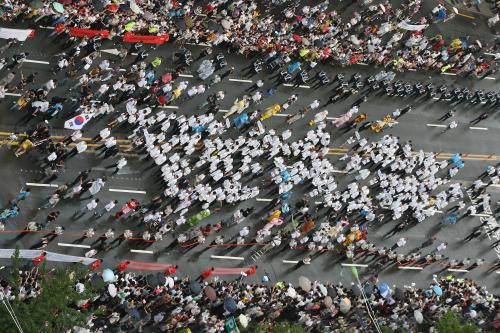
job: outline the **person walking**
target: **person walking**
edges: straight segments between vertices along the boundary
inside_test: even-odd
[[[395,249],[404,247],[406,245],[408,238],[409,237],[404,237],[404,238],[397,239],[399,240],[389,249],[392,251],[396,250]]]
[[[74,213],[73,217],[75,220],[80,218],[84,216],[87,213],[85,212],[90,212],[94,211],[97,206],[99,202],[99,199],[93,199],[87,203],[84,207],[79,209]]]

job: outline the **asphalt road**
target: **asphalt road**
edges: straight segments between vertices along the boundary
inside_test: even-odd
[[[478,108],[459,106],[456,118],[459,122],[458,128],[441,135],[442,128],[428,125],[443,125],[436,120],[448,111],[448,106],[436,100],[424,102],[393,97],[371,96],[361,107],[361,112],[366,112],[370,120],[379,119],[396,109],[410,104],[414,105],[413,111],[398,119],[398,124],[384,133],[392,133],[404,140],[411,140],[417,150],[441,152],[441,158],[447,158],[456,151],[465,154],[466,167],[459,173],[458,180],[467,185],[483,172],[488,164],[497,164],[500,160],[498,145],[500,121],[498,116],[492,116],[471,129],[468,123],[483,111]],[[125,242],[117,249],[96,255],[111,267],[125,259],[178,264],[180,273],[195,276],[208,267],[238,267],[254,264],[251,257],[259,247],[228,249],[216,249],[199,246],[189,251],[178,248],[165,252],[165,248],[174,239],[170,236],[159,243],[150,245],[146,250],[154,253],[131,253],[131,249],[144,249],[139,242]],[[144,164],[132,154],[128,156],[129,164],[115,176],[103,169],[113,161],[101,161],[91,152],[74,157],[68,162],[65,172],[53,184],[60,184],[71,181],[81,169],[93,168],[92,178],[107,174],[110,178],[104,189],[97,196],[103,203],[113,199],[119,200],[119,206],[133,197],[144,203],[160,191],[161,187],[150,172],[144,172]],[[437,228],[442,216],[438,215],[405,232],[410,239],[403,251],[410,251],[431,235],[450,244],[444,254],[452,258],[483,258],[490,263],[497,259],[498,254],[489,247],[493,239],[484,238],[464,244],[460,241],[479,223],[480,217],[466,218],[453,227]],[[315,258],[311,264],[295,269],[293,264],[285,264],[283,260],[299,260],[307,254],[300,251],[284,251],[263,256],[258,259],[259,274],[251,279],[259,279],[265,270],[274,280],[283,279],[294,282],[303,274],[321,280],[351,283],[350,268],[343,267],[336,257],[328,253]],[[70,243],[80,237],[81,231],[91,226],[98,228],[97,236],[111,226],[119,236],[125,229],[135,230],[139,236],[144,228],[136,221],[131,219],[116,221],[106,218],[73,220],[71,216],[85,201],[61,202],[56,208],[62,212],[56,223],[66,227],[65,234],[49,244],[46,250],[82,256],[89,249],[58,246],[58,242]],[[26,183],[39,183],[42,175],[40,164],[41,155],[33,153],[17,158],[13,154],[13,147],[3,142],[0,147],[2,189],[0,203],[6,205]],[[25,63],[22,70],[25,75],[36,71],[40,74],[38,80],[39,85],[52,77],[50,68],[54,63],[54,55],[61,51],[59,45],[55,45],[46,37],[50,31],[39,29],[35,38],[31,39],[23,46],[9,50],[4,56],[29,49],[30,59],[49,62],[51,64]],[[398,74],[397,79],[412,82],[432,82],[436,85],[465,86],[478,89],[498,90],[497,77],[480,81],[419,71]],[[30,220],[43,221],[48,211],[38,211],[38,207],[54,189],[50,187],[33,187],[32,194],[21,206],[21,216],[8,221],[6,230],[22,230]],[[317,99],[325,103],[332,89],[280,87],[278,93],[261,104],[261,109],[283,101],[293,93],[299,94],[299,100],[287,113],[293,113]],[[227,109],[253,83],[233,80],[250,80],[254,82],[260,78],[269,83],[269,75],[257,75],[250,78],[244,77],[238,71],[210,91],[226,90],[226,97],[221,109]],[[421,271],[390,269],[380,273],[381,278],[391,284],[406,284],[413,282],[424,286],[431,275],[440,270],[440,266],[432,266]],[[0,132],[25,131],[29,128],[19,123],[23,115],[8,110],[15,97],[10,96],[0,103]],[[16,239],[17,233],[0,233],[0,248],[11,248],[17,245],[23,248],[29,248],[39,241],[40,234],[31,234]],[[236,208],[254,206],[259,210],[267,202],[251,200],[236,207],[224,207],[201,224],[207,224],[228,218]],[[397,235],[387,239],[383,237],[395,224],[390,223],[369,232],[369,239],[379,245],[391,246],[402,235]],[[498,275],[488,271],[486,266],[462,275],[468,277],[478,279],[492,289],[498,287]],[[382,69],[359,65],[344,69],[324,67],[331,79],[339,72],[351,75],[359,70],[365,77]],[[158,54],[163,56],[163,68],[173,67],[171,56],[176,50],[176,45],[167,44],[151,52],[150,59]],[[196,108],[205,97],[198,97],[178,105],[177,112],[189,115],[196,113]],[[293,138],[302,137],[309,130],[308,121],[312,118],[311,113],[293,125]],[[336,117],[348,110],[356,97],[328,107],[329,117]],[[60,136],[70,133],[62,128],[66,118],[63,114],[51,124],[53,135]],[[86,137],[93,137],[110,119],[89,123],[84,133]],[[241,69],[248,65],[248,60],[239,56],[226,54],[229,65]],[[266,128],[282,129],[286,126],[285,117],[273,117],[265,122]],[[333,131],[332,148],[339,147],[352,133],[346,135]],[[345,164],[338,160],[342,151],[332,150],[331,158],[339,170]],[[53,91],[52,96],[68,96],[68,84]],[[245,258],[245,260],[215,260],[210,255],[222,255]],[[493,202],[500,200],[500,188],[492,187],[487,190],[492,194]],[[261,224],[257,215],[245,223],[257,230],[256,224]],[[229,230],[225,236],[227,240],[245,225],[240,225]],[[353,177],[339,174],[339,183],[344,184]],[[372,140],[382,136],[368,131],[362,133]],[[190,45],[194,58],[203,47]],[[185,76],[193,75],[200,62],[196,62]],[[114,135],[125,140],[128,133],[117,131]],[[115,56],[103,52],[101,56],[115,60]],[[143,191],[146,193],[114,192],[118,189],[126,191]],[[196,77],[183,77],[189,82],[197,81]],[[298,200],[303,193],[294,193],[294,199]],[[105,45],[102,49],[113,49],[115,45]],[[129,55],[125,64],[132,62],[133,57]],[[268,199],[263,192],[259,199]],[[209,236],[207,244],[211,242],[214,236]],[[90,245],[91,241],[86,241],[82,245]],[[214,50],[215,54],[224,50]]]

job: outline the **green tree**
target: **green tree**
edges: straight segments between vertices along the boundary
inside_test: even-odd
[[[448,311],[436,324],[436,328],[439,333],[474,333],[478,332],[478,328],[473,324],[466,322],[462,321],[460,315],[452,311]]]
[[[69,269],[58,269],[48,272],[42,267],[42,277],[40,282],[41,288],[41,292],[37,297],[22,301],[18,298],[10,301],[11,306],[19,321],[21,326],[25,332],[61,333],[75,326],[84,326],[88,314],[81,311],[76,307],[76,303],[80,300],[92,298],[97,295],[97,290],[103,286],[103,284],[86,284],[86,290],[82,293],[78,293],[75,288],[76,280],[80,278],[85,274],[86,270],[79,267],[74,266]],[[2,333],[16,333],[18,331],[4,305],[0,306],[0,325]]]

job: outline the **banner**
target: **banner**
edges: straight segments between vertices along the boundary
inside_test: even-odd
[[[66,262],[81,263],[85,265],[91,264],[97,259],[91,258],[81,257],[50,252],[45,251],[45,260],[49,261],[62,262]],[[41,250],[19,250],[19,257],[25,259],[34,259],[40,256],[42,252]],[[16,249],[0,249],[0,258],[9,259],[14,255]]]
[[[239,275],[243,272],[245,272],[251,268],[249,267],[244,267],[240,268],[214,268],[213,275]]]
[[[123,38],[123,42],[135,43],[142,42],[140,43],[155,44],[162,44],[169,40],[169,36],[167,35],[161,35],[157,36],[153,35],[136,35],[132,33],[126,32]]]
[[[0,38],[3,39],[16,39],[19,41],[24,41],[33,34],[34,30],[30,29],[16,29],[4,28],[0,27]]]
[[[137,270],[158,271],[165,271],[168,267],[173,266],[172,264],[154,263],[135,261],[128,260],[127,269],[128,270],[133,269]]]
[[[419,31],[424,29],[428,26],[427,24],[423,24],[417,25],[410,24],[404,21],[403,21],[396,25],[400,28],[411,31]]]
[[[83,128],[86,123],[93,117],[94,113],[90,113],[88,114],[82,114],[74,117],[70,119],[65,122],[64,126],[66,129],[70,129],[77,130]]]
[[[109,38],[110,33],[106,30],[94,30],[84,29],[73,27],[69,27],[69,32],[70,36],[77,37],[82,37],[86,36],[91,37],[99,36],[102,38]]]

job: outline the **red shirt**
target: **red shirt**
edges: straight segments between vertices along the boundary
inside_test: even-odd
[[[255,274],[257,270],[255,266],[250,267],[246,272],[245,270],[245,273],[248,277],[249,276],[253,275]]]
[[[119,264],[117,268],[119,272],[123,272],[127,268],[129,264],[127,262],[123,262]]]
[[[213,271],[212,270],[208,270],[208,271],[201,272],[203,273],[201,275],[203,279],[205,279],[212,275],[213,273]]]

